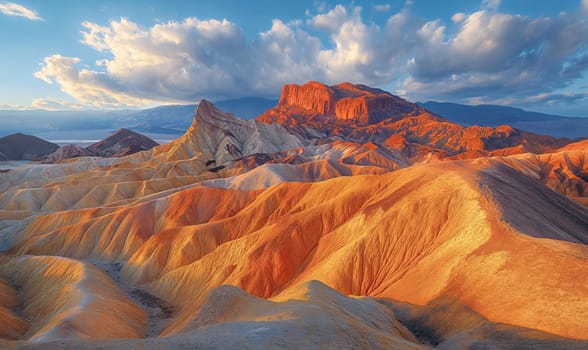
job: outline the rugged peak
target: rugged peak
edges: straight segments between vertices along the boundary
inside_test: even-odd
[[[201,123],[210,124],[222,124],[228,121],[238,121],[232,114],[223,112],[219,109],[211,102],[203,98],[198,104],[195,115],[195,119],[193,123],[192,128],[196,127],[196,124],[203,124]]]
[[[312,117],[323,116],[329,119],[349,121],[359,124],[370,124],[379,122],[387,118],[399,115],[405,115],[421,111],[420,107],[382,90],[359,84],[353,84],[346,82],[336,85],[330,86],[314,81],[301,85],[291,84],[285,85],[277,107],[278,110],[293,109],[302,110],[302,113],[297,113],[298,117],[302,116]],[[266,118],[262,117],[261,120],[267,122],[274,120]]]
[[[203,113],[205,113],[209,111],[218,111],[218,110],[215,105],[211,102],[205,99],[201,99],[197,107],[196,112],[198,115],[198,112]]]
[[[208,100],[203,99],[198,104],[192,125],[182,137],[168,146],[174,151],[168,154],[169,158],[178,160],[199,157],[206,166],[216,164],[217,168],[232,164],[235,159],[248,155],[258,153],[272,153],[301,146],[301,141],[282,127],[278,125],[269,125],[253,120],[240,119],[229,113],[223,112]]]

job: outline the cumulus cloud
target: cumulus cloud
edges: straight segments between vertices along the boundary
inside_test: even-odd
[[[47,98],[36,98],[32,100],[31,106],[36,109],[41,109],[51,111],[71,110],[75,110],[88,109],[89,106],[73,102],[70,102],[59,99]]]
[[[378,4],[373,6],[374,10],[381,12],[387,12],[391,10],[391,5],[389,4]]]
[[[272,27],[249,40],[237,25],[227,20],[188,18],[180,22],[175,21],[144,27],[125,18],[102,25],[90,22],[83,22],[82,43],[103,54],[103,58],[97,60],[94,68],[80,68],[80,58],[57,55],[46,57],[35,77],[49,83],[56,83],[62,90],[82,103],[112,108],[118,106],[140,106],[166,102],[192,102],[204,97],[215,99],[260,95],[275,95],[285,83],[313,80],[335,83],[346,80],[382,85],[395,74],[394,64],[402,61],[402,26],[408,23],[406,13],[400,13],[390,17],[386,29],[362,22],[360,6],[348,8],[338,5],[329,11],[312,17],[307,22],[309,28],[326,32],[331,42],[328,46],[316,36],[294,24],[287,24],[278,19],[273,20]]]
[[[492,11],[496,11],[500,7],[501,1],[502,0],[483,0],[482,3],[481,8],[487,10]]]
[[[37,13],[36,11],[32,10],[21,5],[16,3],[9,2],[0,3],[0,12],[6,15],[13,16],[23,17],[32,20],[43,20]]]
[[[532,18],[515,15],[479,11],[468,16],[460,23],[456,34],[448,38],[445,27],[438,22],[429,22],[422,27],[419,34],[424,45],[422,50],[416,55],[414,64],[409,67],[411,76],[404,81],[403,88],[421,95],[432,94],[464,98],[486,94],[490,95],[519,94],[535,94],[546,90],[550,91],[564,86],[575,79],[579,79],[588,66],[588,27],[587,23],[565,13],[553,18]]]
[[[136,97],[136,94],[128,93],[126,87],[121,85],[107,74],[94,71],[87,69],[79,69],[76,65],[80,62],[80,58],[70,57],[66,57],[59,55],[52,55],[44,59],[44,63],[40,71],[36,72],[34,76],[50,84],[57,83],[60,87],[62,91],[75,98],[83,103],[98,107],[113,108],[128,106],[140,106],[152,104],[154,101],[141,97]]]
[[[580,101],[584,101],[588,99],[588,93],[584,93],[582,92],[578,93],[568,92],[563,93],[543,93],[528,97],[525,102],[530,103],[546,103],[550,105],[566,103],[564,104],[571,104],[576,103]]]
[[[458,23],[463,21],[466,17],[465,13],[458,12],[460,13],[455,13],[451,18],[454,23]]]
[[[30,106],[26,106],[13,104],[0,104],[0,110],[30,110],[31,108]]]
[[[54,85],[83,104],[99,107],[145,106],[160,103],[193,102],[203,97],[214,99],[276,95],[284,83],[300,83],[310,80],[318,80],[329,84],[350,81],[394,90],[410,99],[497,99],[504,94],[520,100],[561,89],[581,77],[588,67],[588,24],[576,15],[563,13],[552,17],[528,17],[497,12],[500,1],[487,1],[482,4],[485,9],[470,14],[456,13],[448,24],[439,19],[426,22],[411,14],[409,5],[389,16],[385,23],[379,25],[365,20],[362,7],[337,5],[299,21],[285,22],[275,18],[267,30],[248,38],[237,24],[227,20],[189,18],[145,27],[124,18],[104,24],[86,22],[82,24],[82,43],[96,51],[100,57],[96,62],[81,62],[80,58],[57,55],[46,57],[35,77]],[[536,99],[537,103],[544,103],[547,99]],[[325,7],[321,2],[314,7]]]

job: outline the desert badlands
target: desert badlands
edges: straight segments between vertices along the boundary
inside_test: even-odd
[[[29,164],[0,173],[0,347],[8,349],[267,349],[490,349],[588,349],[588,141],[561,139],[529,133],[505,125],[496,128],[458,125],[385,91],[348,83],[332,86],[311,82],[301,85],[285,85],[278,104],[253,120],[238,119],[203,99],[197,106],[192,126],[178,140],[130,155],[108,158],[85,156],[50,164]]]

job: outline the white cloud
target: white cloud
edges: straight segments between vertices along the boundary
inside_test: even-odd
[[[141,106],[174,102],[194,102],[203,97],[212,99],[276,95],[284,83],[300,83],[310,80],[318,80],[330,84],[349,81],[402,91],[409,99],[463,99],[486,96],[490,99],[507,94],[514,99],[521,99],[562,88],[581,77],[588,67],[588,23],[572,14],[533,18],[484,10],[469,14],[456,13],[448,25],[439,19],[426,22],[412,15],[408,6],[391,15],[385,24],[379,25],[363,20],[362,7],[338,5],[299,22],[274,19],[270,28],[251,38],[247,37],[239,26],[227,20],[189,18],[145,27],[124,18],[103,25],[91,22],[83,22],[82,42],[100,54],[96,62],[81,62],[79,58],[56,55],[46,57],[35,77],[55,85],[82,104],[103,107]]]
[[[327,11],[327,4],[325,1],[321,1],[315,0],[313,3],[315,9],[319,12],[323,12]]]
[[[463,13],[459,12],[460,13],[455,13],[451,18],[454,23],[459,23],[463,21],[466,17],[467,16]]]
[[[28,110],[33,109],[29,106],[17,105],[13,104],[0,104],[0,110]]]
[[[390,66],[404,60],[401,40],[397,37],[404,32],[403,28],[408,22],[405,13],[393,15],[389,21],[389,30],[362,22],[360,6],[347,9],[339,4],[329,11],[310,18],[307,23],[310,27],[326,31],[332,43],[327,46],[317,37],[297,26],[275,19],[270,29],[261,33],[253,40],[247,39],[240,28],[228,20],[202,20],[195,18],[143,27],[125,18],[111,22],[105,26],[90,22],[83,22],[83,43],[104,55],[95,62],[95,68],[79,68],[80,58],[57,55],[46,57],[35,76],[45,82],[58,84],[62,90],[82,103],[108,107],[148,105],[165,102],[193,102],[203,97],[214,99],[259,95],[273,95],[286,83],[320,80],[330,84],[348,80],[371,84],[380,84],[390,79],[397,67]]]
[[[391,5],[389,4],[377,4],[379,5],[374,5],[373,7],[375,11],[383,12],[387,12],[391,10]]]
[[[333,31],[337,30],[344,22],[348,20],[348,16],[347,11],[345,7],[341,5],[336,5],[334,9],[323,14],[319,14],[315,16],[308,20],[308,23],[318,28]]]
[[[571,15],[561,14],[556,17],[532,18],[508,14],[481,11],[468,15],[459,25],[458,31],[448,39],[440,22],[430,22],[424,25],[419,32],[423,42],[422,49],[416,55],[415,64],[409,67],[411,76],[403,82],[402,86],[414,96],[439,95],[466,98],[483,94],[490,95],[514,94],[518,96],[533,94],[562,87],[581,76],[588,67],[588,24]]]
[[[43,20],[35,11],[18,4],[10,2],[0,3],[0,12],[6,15],[24,17],[30,20]]]
[[[69,110],[75,110],[88,109],[90,106],[72,102],[65,101],[60,99],[44,98],[36,98],[32,100],[31,106],[36,109],[40,109],[52,111]]]
[[[501,4],[501,0],[483,0],[480,8],[491,11],[497,11]]]
[[[106,73],[101,73],[87,69],[80,70],[76,65],[80,62],[80,58],[70,57],[66,57],[59,55],[54,55],[45,58],[41,70],[33,74],[38,78],[50,84],[55,83],[59,84],[62,91],[75,98],[82,103],[98,107],[113,108],[128,106],[144,106],[151,105],[157,100],[152,100],[127,93],[126,88],[115,81]]]
[[[588,11],[588,0],[582,0],[582,6],[585,11]]]

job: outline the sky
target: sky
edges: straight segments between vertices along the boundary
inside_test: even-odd
[[[155,0],[132,1],[22,0],[7,2],[0,1],[0,109],[44,109],[48,110],[144,108],[164,104],[189,104],[204,98],[219,100],[247,97],[277,98],[284,84],[316,80],[330,85],[347,81],[381,88],[412,101],[443,101],[471,104],[501,104],[554,114],[588,116],[588,0],[481,0],[441,1],[436,0],[352,1],[263,1],[217,0],[213,1]]]

